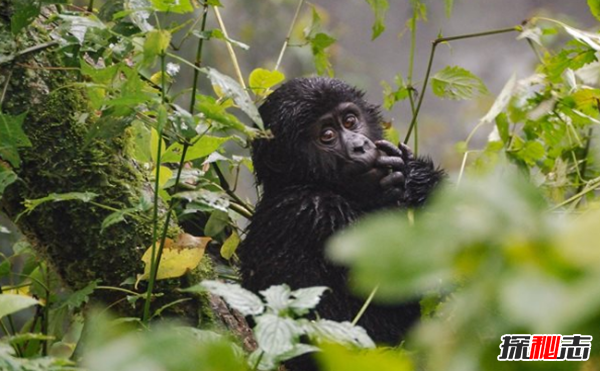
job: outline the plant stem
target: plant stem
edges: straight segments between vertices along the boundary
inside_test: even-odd
[[[197,86],[200,72],[199,69],[194,69],[193,83],[191,95],[191,99],[189,111],[191,115],[193,115],[196,101]],[[202,55],[204,40],[203,38],[199,38],[198,45],[195,62],[195,66],[199,68],[202,62]],[[205,31],[207,17],[208,11],[208,4],[206,1],[203,6],[203,12],[201,28],[201,32]]]
[[[378,284],[376,287],[374,287],[369,296],[353,320],[352,323],[353,326],[356,325],[372,301],[378,290],[379,286]]]
[[[153,235],[151,249],[151,273],[148,279],[148,284],[147,293],[145,301],[142,322],[146,325],[150,317],[150,305],[155,283],[155,274],[158,268],[159,262],[156,258],[156,246],[158,234],[158,214],[159,192],[160,183],[159,185],[162,150],[162,141],[163,127],[159,123],[158,130],[158,143],[155,176],[153,220]],[[166,55],[163,53],[161,56],[161,100],[164,105],[166,100],[165,95],[165,75],[166,71],[165,60]]]
[[[588,160],[587,159],[588,156],[593,132],[593,128],[589,128],[588,133],[588,135],[586,143],[582,157],[583,163],[582,161],[580,172],[580,177],[582,182],[579,186],[576,191],[576,193],[580,193],[583,189],[584,188],[585,174],[586,173]]]
[[[87,10],[89,11],[87,12],[93,12],[94,2],[94,0],[90,0],[88,6]]]
[[[163,251],[168,231],[170,221],[173,210],[174,198],[171,199],[169,203],[169,208],[167,212],[166,219],[164,224],[156,259],[155,269],[152,270],[150,278],[152,281],[156,280],[158,269],[162,256]],[[175,181],[174,187],[176,188],[180,181],[182,170],[184,166],[185,162],[185,157],[187,153],[189,147],[189,143],[185,142],[187,143],[183,143],[182,153]]]
[[[283,56],[286,49],[289,43],[293,29],[298,17],[299,13],[304,2],[304,0],[300,0],[298,4],[289,29],[285,40],[278,57],[274,70],[278,70],[282,61]]]
[[[416,45],[416,39],[417,17],[417,11],[415,8],[413,11],[413,16],[411,20],[411,39],[409,59],[409,66],[407,78],[408,84],[412,86],[412,80],[414,68],[415,51]]]
[[[234,50],[230,42],[226,42],[226,46],[233,64],[238,80],[238,81],[243,88],[246,89],[246,87],[242,73]],[[214,10],[217,21],[226,39],[229,39],[229,37],[218,8],[217,6],[213,6],[213,10]]]
[[[522,30],[520,26],[513,26],[513,27],[476,33],[459,35],[455,36],[438,38],[433,41],[425,77],[417,105],[415,114],[414,114],[406,136],[404,142],[406,144],[410,138],[412,131],[415,127],[418,115],[420,111],[427,87],[429,79],[437,45],[446,42],[459,40],[494,35]]]

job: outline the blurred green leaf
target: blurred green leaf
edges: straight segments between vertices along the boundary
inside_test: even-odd
[[[253,90],[255,94],[260,95],[266,95],[266,94],[270,88],[280,83],[285,79],[285,75],[278,71],[271,71],[261,68],[257,68],[250,73],[249,80],[249,87]]]
[[[10,163],[14,167],[20,167],[20,157],[18,153],[18,148],[25,147],[30,147],[31,143],[22,128],[23,122],[27,115],[27,111],[17,116],[13,116],[0,113],[0,157]]]
[[[600,0],[587,0],[588,5],[592,14],[593,14],[596,19],[600,21]]]
[[[434,94],[442,98],[447,98],[456,100],[467,99],[471,99],[478,95],[483,95],[488,93],[487,89],[480,78],[479,78],[467,70],[457,66],[448,66],[438,72],[431,78],[431,82]]]
[[[388,371],[413,371],[414,367],[409,357],[400,351],[393,349],[381,349],[362,351],[360,352],[337,345],[324,346],[324,351],[316,354],[323,371],[363,371],[367,370]]]
[[[191,0],[152,0],[152,4],[157,11],[166,12],[180,13],[180,14],[192,12],[194,11],[194,7]]]
[[[385,28],[385,18],[389,5],[387,0],[366,0],[370,6],[375,16],[375,20],[372,27],[372,40],[374,40],[378,37],[384,32]]]

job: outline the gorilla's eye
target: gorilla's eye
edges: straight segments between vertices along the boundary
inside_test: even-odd
[[[349,129],[355,126],[358,120],[356,116],[353,114],[348,114],[344,119],[343,126],[348,129]]]
[[[334,130],[330,129],[325,129],[321,134],[320,138],[321,142],[328,144],[334,141],[336,137],[336,134]]]

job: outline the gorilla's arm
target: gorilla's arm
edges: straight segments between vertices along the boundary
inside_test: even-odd
[[[258,205],[246,237],[238,250],[242,265],[242,282],[245,287],[255,292],[265,289],[272,285],[287,283],[293,289],[321,285],[337,288],[344,288],[346,284],[346,276],[343,268],[332,266],[324,257],[324,242],[336,231],[344,227],[357,217],[346,200],[336,195],[307,186],[289,187],[284,191],[264,197]]]

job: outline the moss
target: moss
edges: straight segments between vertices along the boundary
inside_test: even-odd
[[[130,138],[125,134],[112,141],[87,140],[86,136],[96,116],[90,108],[85,92],[73,87],[72,83],[80,78],[77,73],[45,69],[44,66],[62,66],[61,53],[47,50],[27,56],[19,65],[0,65],[0,76],[8,76],[9,69],[12,74],[5,99],[2,103],[2,111],[9,114],[28,113],[23,127],[33,146],[19,152],[23,164],[16,171],[21,180],[7,188],[1,201],[4,209],[12,219],[23,211],[22,200],[44,197],[51,193],[82,192],[93,192],[99,195],[94,201],[115,209],[123,209],[137,203],[145,189],[150,189],[143,176],[132,164],[124,153]],[[141,256],[152,239],[152,222],[128,217],[126,221],[111,226],[101,233],[101,223],[112,212],[98,206],[78,201],[44,203],[30,214],[19,218],[18,225],[34,244],[38,252],[45,256],[67,285],[75,289],[86,286],[90,281],[100,279],[103,285],[118,286],[128,278],[143,271]],[[19,50],[48,41],[48,37],[43,27],[35,25],[19,38],[12,38],[6,21],[0,24],[0,44],[16,45]],[[194,298],[194,308],[189,305],[170,309],[193,319],[209,319],[207,300],[205,296]],[[156,306],[171,302],[183,296],[174,290],[181,285],[177,279],[170,282],[160,282],[157,289],[164,293]],[[122,294],[103,290],[99,299],[111,303],[122,298]],[[196,278],[214,277],[209,260]],[[169,232],[172,237],[180,232],[179,227],[171,227]],[[35,66],[25,69],[20,65]],[[6,1],[0,0],[0,8]]]

